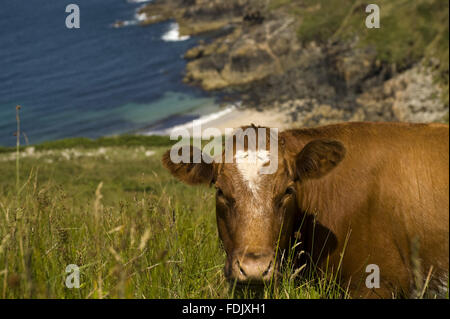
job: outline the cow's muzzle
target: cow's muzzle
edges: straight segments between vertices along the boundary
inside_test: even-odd
[[[274,253],[271,251],[269,252],[246,253],[240,254],[235,254],[233,258],[230,261],[228,278],[232,281],[235,281],[240,284],[246,284],[246,283],[258,285],[259,284],[263,284],[270,281],[274,275],[275,265]]]

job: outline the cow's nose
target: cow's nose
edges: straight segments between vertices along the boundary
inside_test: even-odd
[[[241,282],[247,282],[260,283],[271,280],[274,270],[274,265],[273,254],[263,254],[247,253],[247,254],[237,257],[234,264],[233,271],[234,278]]]

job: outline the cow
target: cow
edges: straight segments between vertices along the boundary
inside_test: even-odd
[[[170,159],[170,150],[163,155],[162,163],[176,178],[190,185],[207,184],[216,187],[216,216],[219,236],[227,256],[224,271],[228,280],[241,284],[264,284],[276,278],[280,264],[280,256],[296,242],[301,249],[301,263],[315,267],[317,273],[336,274],[340,284],[352,298],[384,298],[417,296],[417,289],[425,286],[437,296],[442,296],[448,290],[449,258],[449,126],[444,124],[426,124],[355,122],[335,124],[320,127],[287,130],[277,134],[277,168],[273,174],[260,174],[260,168],[271,161],[269,143],[256,151],[263,159],[249,163],[214,159],[205,160],[206,156],[198,163],[175,163]],[[378,281],[367,280],[368,276],[378,276]],[[243,146],[244,152],[250,151],[247,144]],[[235,146],[232,154],[237,157]]]

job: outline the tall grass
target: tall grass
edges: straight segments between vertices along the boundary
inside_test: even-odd
[[[19,112],[21,107],[19,106],[21,105],[17,105],[16,108],[16,120],[17,124],[16,139],[16,187],[17,197],[19,201],[19,194],[20,174],[20,133],[21,135],[20,126],[20,116]]]
[[[22,179],[20,202],[16,200],[15,179],[15,161],[6,154],[0,156],[0,297],[5,298],[233,298],[247,297],[284,298],[309,298],[342,297],[339,291],[331,289],[326,279],[316,281],[293,268],[293,251],[286,252],[283,272],[277,285],[269,286],[259,295],[247,288],[236,290],[225,279],[223,273],[225,255],[218,237],[215,216],[214,191],[207,187],[190,187],[179,183],[162,168],[159,160],[167,147],[119,147],[115,146],[95,155],[90,150],[78,149],[81,155],[75,159],[68,159],[56,151],[40,156],[26,156],[21,152],[20,164]],[[70,289],[65,286],[66,268],[70,264],[79,265],[81,273],[81,287]],[[146,153],[150,149],[156,153],[150,156]]]
[[[205,297],[205,291],[198,291],[195,274],[209,271],[217,271],[221,255],[218,240],[204,240],[213,238],[214,226],[210,194],[204,189],[182,189],[177,185],[172,185],[184,201],[174,201],[167,193],[167,186],[154,168],[160,164],[156,157],[148,160],[143,156],[130,166],[126,148],[118,151],[120,160],[106,163],[104,158],[86,158],[77,163],[64,161],[49,165],[40,165],[36,160],[22,159],[23,171],[30,171],[29,180],[34,181],[25,186],[19,203],[13,200],[14,196],[9,187],[11,180],[6,172],[11,166],[10,162],[2,163],[2,175],[0,203],[0,236],[1,240],[0,269],[4,270],[3,297],[98,298],[107,297]],[[65,268],[70,263],[82,267],[81,289],[67,289],[64,284]],[[185,270],[194,278],[181,284],[179,273]],[[219,294],[216,280],[220,280],[219,276],[210,278],[213,291],[207,294]],[[194,205],[195,200],[200,197],[204,198],[201,205]],[[195,247],[203,245],[200,254]],[[98,186],[103,179],[104,189]],[[40,167],[31,173],[31,167]]]

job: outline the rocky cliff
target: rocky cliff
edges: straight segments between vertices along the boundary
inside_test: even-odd
[[[187,52],[185,57],[188,61],[184,82],[200,86],[206,90],[220,90],[238,95],[244,107],[250,107],[262,110],[269,108],[285,113],[293,125],[310,126],[340,121],[405,121],[420,122],[441,121],[448,113],[448,100],[442,99],[443,86],[436,83],[434,70],[439,69],[440,60],[422,57],[411,59],[399,70],[396,64],[380,58],[376,46],[363,45],[357,33],[341,38],[331,37],[321,41],[303,41],[298,31],[309,12],[321,9],[314,5],[306,6],[306,1],[285,1],[276,6],[269,0],[171,0],[153,2],[141,9],[147,18],[143,25],[174,19],[179,23],[181,35],[212,34],[212,41],[200,41],[198,45]],[[364,10],[364,7],[351,6],[351,10]],[[292,12],[303,5],[301,14]],[[448,87],[448,72],[447,68],[447,91]]]

